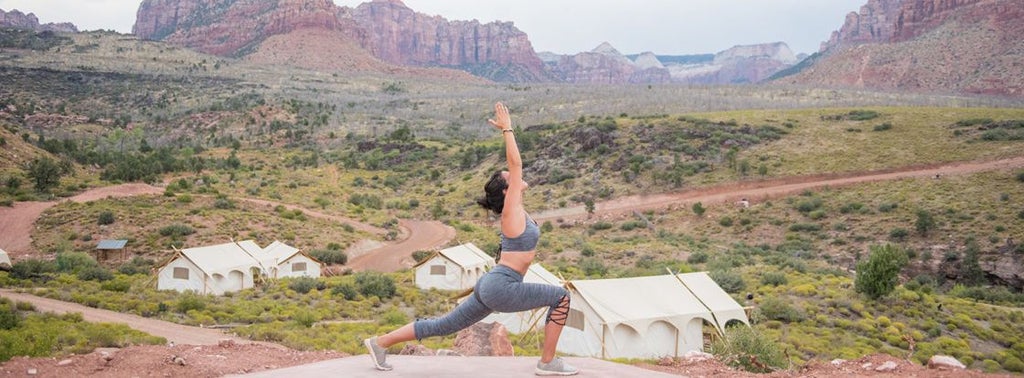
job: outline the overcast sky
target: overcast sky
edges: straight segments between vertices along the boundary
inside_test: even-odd
[[[663,55],[714,53],[734,46],[782,41],[787,43],[795,53],[811,53],[817,51],[820,43],[841,26],[847,13],[857,11],[868,0],[539,0],[495,1],[491,0],[403,0],[412,10],[430,15],[440,15],[450,20],[509,21],[528,34],[535,50],[568,54],[591,50],[605,40],[626,55],[648,51]],[[141,0],[0,0],[0,9],[7,11],[17,9],[25,13],[34,13],[42,23],[59,22],[72,22],[81,30],[112,30],[130,34]],[[337,5],[354,6],[366,1],[360,0],[333,0]]]

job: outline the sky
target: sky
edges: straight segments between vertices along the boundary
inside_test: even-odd
[[[632,54],[650,51],[660,55],[676,55],[714,53],[739,45],[785,41],[795,53],[812,53],[817,51],[821,43],[843,24],[846,14],[858,11],[868,0],[523,0],[505,1],[483,0],[404,0],[405,5],[420,13],[439,15],[449,20],[477,20],[483,23],[495,21],[512,22],[528,35],[535,50],[569,54],[592,50],[603,42],[608,42],[623,54]],[[0,0],[0,8],[8,12],[13,9],[35,14],[41,23],[72,22],[81,30],[112,30],[130,34],[141,0]],[[369,0],[332,0],[339,5],[352,7]]]

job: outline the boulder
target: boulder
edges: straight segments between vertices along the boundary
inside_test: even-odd
[[[494,323],[477,323],[470,327],[459,332],[456,337],[454,344],[453,350],[458,353],[465,356],[514,356],[513,348],[509,339],[507,329],[501,324],[496,322]]]

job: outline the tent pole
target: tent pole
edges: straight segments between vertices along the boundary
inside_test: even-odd
[[[705,302],[689,287],[674,273],[673,273],[669,267],[665,267],[666,271],[673,277],[677,279],[677,281],[697,299],[700,304],[706,308],[711,315],[714,322],[714,327],[719,334],[724,340],[724,330],[719,323],[715,314]]]

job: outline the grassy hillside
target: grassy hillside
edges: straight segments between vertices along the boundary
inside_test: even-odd
[[[455,226],[458,241],[496,250],[495,221],[473,203],[489,173],[504,166],[501,142],[485,122],[497,98],[511,106],[531,188],[526,208],[537,212],[645,194],[667,193],[799,176],[846,174],[952,162],[1022,156],[1024,112],[1014,100],[835,91],[802,88],[645,86],[636,87],[452,85],[432,79],[308,71],[221,59],[108,33],[82,33],[56,45],[30,49],[5,47],[0,56],[0,122],[4,124],[0,200],[9,203],[128,181],[146,181],[167,187],[165,195],[56,205],[44,213],[31,237],[42,258],[86,262],[96,239],[127,238],[143,259],[82,270],[35,260],[29,272],[0,273],[0,286],[36,288],[41,295],[190,324],[237,324],[238,333],[306,349],[329,348],[358,353],[360,338],[412,319],[441,313],[451,306],[449,294],[415,290],[410,273],[349,275],[309,281],[283,280],[220,299],[154,291],[148,268],[172,255],[171,245],[189,247],[233,239],[282,240],[306,250],[339,249],[365,239],[395,237],[398,218],[435,219]],[[755,326],[796,363],[882,352],[922,359],[934,353],[951,354],[977,369],[1021,372],[1024,353],[1020,288],[990,268],[1021,259],[1024,249],[1006,240],[1024,235],[1024,169],[1007,169],[968,175],[877,182],[818,190],[762,201],[745,210],[728,203],[705,203],[701,217],[688,205],[572,222],[546,221],[538,259],[569,279],[650,275],[673,271],[706,270],[741,303],[756,305]],[[882,243],[903,249],[908,259],[893,293],[876,300],[856,292],[854,268]],[[44,156],[69,167],[56,185],[37,193],[25,164]],[[385,235],[369,235],[311,212],[354,219],[385,229]],[[536,353],[535,338],[515,339],[522,352]],[[257,204],[251,200],[267,200],[307,209],[303,211]],[[445,346],[451,338],[429,342]]]

